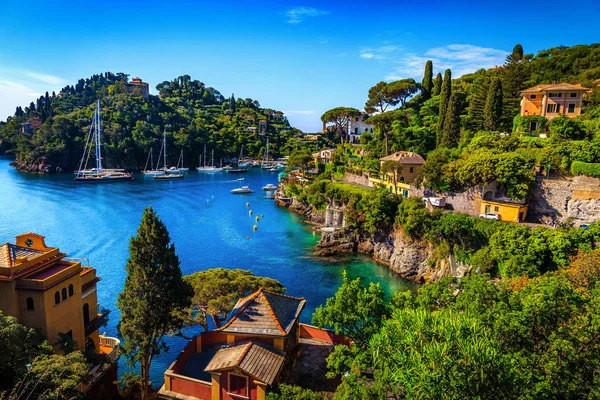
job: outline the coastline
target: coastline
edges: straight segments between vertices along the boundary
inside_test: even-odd
[[[462,277],[470,271],[471,266],[460,261],[452,254],[441,260],[435,260],[432,245],[426,241],[415,240],[409,237],[396,227],[390,232],[379,232],[375,234],[358,234],[343,228],[331,228],[325,226],[325,212],[316,210],[294,198],[287,198],[278,190],[275,194],[274,200],[276,205],[286,208],[290,211],[305,216],[305,222],[314,226],[313,230],[319,230],[321,238],[315,247],[313,254],[318,257],[326,257],[335,255],[356,253],[371,257],[373,261],[385,266],[404,279],[418,283],[437,281],[447,276]]]

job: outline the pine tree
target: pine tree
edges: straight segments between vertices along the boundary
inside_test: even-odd
[[[498,129],[502,117],[503,101],[502,83],[499,78],[494,78],[489,87],[486,100],[484,112],[484,118],[485,128],[490,130],[490,131]]]
[[[236,100],[234,95],[232,92],[231,101],[230,99],[231,108],[233,112],[234,113],[235,113],[236,107]]]
[[[473,82],[469,89],[469,92],[467,100],[468,106],[467,112],[468,116],[468,127],[473,131],[478,131],[484,128],[484,112],[489,86],[489,79],[484,76],[478,76]]]
[[[422,91],[422,100],[425,101],[431,98],[434,85],[433,82],[433,64],[431,60],[426,61],[424,76],[423,78],[421,87]]]
[[[504,93],[504,115],[511,120],[519,111],[520,105],[520,91],[524,89],[524,85],[527,78],[526,64],[523,59],[523,47],[518,43],[513,49],[512,53],[506,57],[502,76]]]
[[[455,93],[451,95],[445,115],[445,118],[443,126],[443,130],[440,143],[441,147],[450,148],[457,147],[460,137],[460,108],[457,94]]]
[[[440,95],[439,112],[438,120],[437,137],[437,143],[440,144],[440,140],[445,123],[446,111],[452,91],[451,74],[450,69],[447,69],[444,74],[444,78],[442,84]]]
[[[150,207],[145,209],[136,236],[131,239],[129,247],[130,256],[126,265],[127,276],[123,290],[119,295],[117,304],[122,313],[118,329],[124,340],[123,347],[124,355],[131,366],[140,365],[142,400],[148,397],[148,382],[150,366],[153,358],[162,352],[168,350],[163,339],[164,335],[176,332],[182,328],[185,318],[184,312],[191,306],[193,290],[189,284],[183,280],[178,258],[166,227]]]
[[[441,73],[438,73],[435,78],[432,92],[432,96],[435,96],[440,95],[442,84],[442,77]]]

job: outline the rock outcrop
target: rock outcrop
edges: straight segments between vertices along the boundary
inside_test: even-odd
[[[37,164],[29,163],[29,164],[17,161],[13,161],[10,165],[16,168],[17,170],[25,172],[44,174],[55,173],[59,173],[63,170],[59,167],[55,167],[51,165]]]

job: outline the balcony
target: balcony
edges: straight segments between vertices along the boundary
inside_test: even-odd
[[[105,336],[104,334],[99,338],[99,342],[97,348],[99,354],[103,356],[100,362],[96,364],[91,368],[86,376],[81,383],[77,386],[77,390],[81,393],[85,394],[91,389],[119,359],[119,347],[120,341],[116,338]]]
[[[96,318],[93,319],[85,324],[85,333],[86,337],[92,333],[97,330],[108,322],[108,316],[111,310],[102,309],[101,312],[97,314]]]

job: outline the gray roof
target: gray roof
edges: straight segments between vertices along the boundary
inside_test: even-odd
[[[230,345],[226,345],[221,347],[214,356],[205,369],[206,372],[215,372],[230,369],[236,366],[246,374],[252,377],[270,385],[274,383],[277,378],[285,360],[285,353],[272,347],[262,343],[253,341],[246,341]]]
[[[236,304],[228,316],[224,324],[219,330],[229,333],[237,333],[254,334],[272,336],[285,336],[289,334],[295,322],[298,318],[306,302],[303,298],[296,298],[266,291],[262,289],[247,297],[240,299]]]

